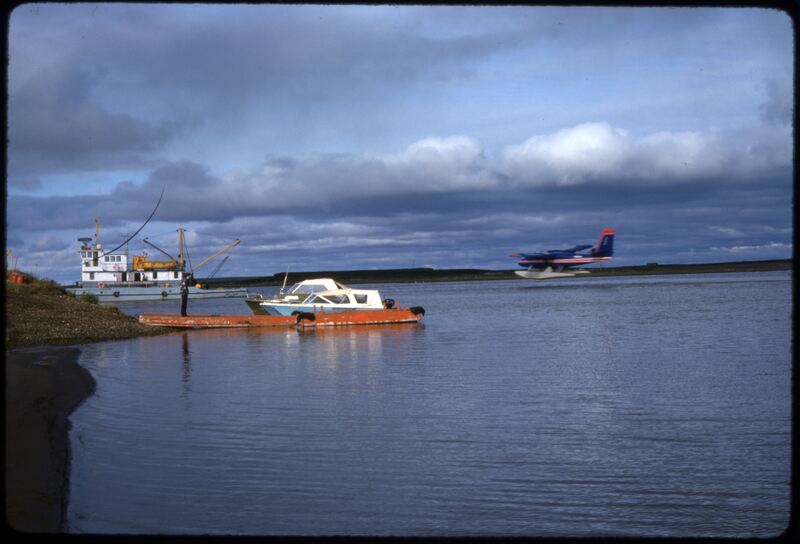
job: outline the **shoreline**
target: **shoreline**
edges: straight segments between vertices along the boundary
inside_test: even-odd
[[[69,436],[70,424],[68,416],[95,392],[96,383],[90,372],[79,364],[80,348],[73,346],[37,346],[6,349],[6,520],[10,529],[19,533],[50,534],[65,532],[69,490],[71,451]]]
[[[401,269],[318,271],[279,273],[268,276],[236,277],[197,279],[207,287],[246,287],[279,286],[285,282],[289,284],[308,279],[324,277],[331,277],[344,284],[383,283],[398,283],[507,280],[527,281],[514,273],[522,268],[506,270],[492,270],[465,268],[453,269],[407,268]],[[669,264],[649,263],[645,265],[587,268],[591,273],[584,277],[610,277],[748,272],[771,272],[793,269],[793,259],[782,259],[763,261],[744,261],[717,263]]]

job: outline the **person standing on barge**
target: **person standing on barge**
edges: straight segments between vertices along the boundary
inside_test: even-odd
[[[187,316],[187,306],[188,302],[189,286],[193,280],[192,274],[185,274],[181,282],[180,292],[181,294],[181,305],[180,316]]]

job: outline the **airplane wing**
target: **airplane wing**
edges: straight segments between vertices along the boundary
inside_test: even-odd
[[[550,250],[546,251],[545,253],[553,255],[557,255],[562,256],[576,253],[583,250],[593,247],[592,245],[578,245],[571,248],[566,249]]]
[[[526,259],[551,259],[555,257],[548,252],[543,253],[536,253],[532,254],[518,253],[511,253],[507,255],[511,257]]]

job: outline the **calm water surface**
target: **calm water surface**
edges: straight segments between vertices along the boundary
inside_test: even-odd
[[[69,530],[78,533],[320,535],[773,536],[787,528],[790,507],[791,349],[791,279],[789,272],[632,278],[584,278],[546,282],[502,281],[379,285],[383,296],[427,308],[424,324],[299,332],[295,330],[205,330],[82,346],[81,362],[97,378],[97,392],[73,414]],[[249,313],[241,299],[190,302],[189,313]],[[125,304],[125,312],[178,311],[178,304]]]

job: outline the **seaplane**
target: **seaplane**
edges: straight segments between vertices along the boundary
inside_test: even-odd
[[[572,277],[578,274],[589,274],[589,270],[571,268],[579,266],[608,261],[613,257],[614,230],[604,229],[601,234],[599,241],[595,246],[589,245],[578,245],[568,249],[550,250],[537,253],[510,253],[510,257],[521,258],[518,264],[527,269],[515,271],[515,274],[524,278],[541,280]]]

